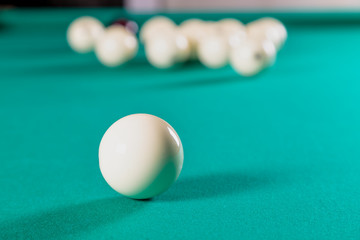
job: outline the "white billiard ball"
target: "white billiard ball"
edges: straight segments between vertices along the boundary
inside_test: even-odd
[[[219,29],[217,22],[211,21],[204,21],[200,22],[199,22],[197,28],[195,24],[194,30],[192,33],[192,37],[196,43],[197,44],[202,40],[210,35],[213,35],[220,34]],[[200,23],[200,26],[199,24]]]
[[[101,172],[107,183],[116,191],[125,196],[136,199],[149,199],[162,193],[168,189],[177,179],[182,169],[183,163],[183,147],[179,137],[175,130],[165,121],[155,116],[147,114],[133,114],[120,119],[110,126],[102,138],[99,149],[99,163]]]
[[[74,20],[69,26],[67,32],[67,39],[68,43],[73,50],[80,53],[84,53],[92,51],[98,38],[103,34],[104,30],[104,25],[98,20],[92,17],[86,16],[85,17],[81,17]]]
[[[266,67],[271,65],[274,63],[276,56],[276,49],[273,43],[269,40],[250,39],[248,38],[247,40],[238,46],[232,49],[230,53],[230,63],[234,70],[240,74],[244,76],[252,76],[256,74]]]
[[[200,40],[198,45],[197,52],[198,57],[201,63],[207,67],[212,68],[220,68],[224,66],[228,63],[229,53],[229,46],[227,42],[227,39],[222,35],[215,34],[211,34],[208,36]]]
[[[205,24],[206,23],[202,20],[193,18],[194,19],[189,19],[183,22],[179,25],[179,30],[180,30],[182,34],[186,35],[186,37],[190,38],[190,39],[195,41],[197,36],[201,30],[202,30]]]
[[[191,55],[191,47],[189,39],[183,34],[179,33],[181,32],[177,30],[173,35],[177,51],[176,56],[176,61],[179,62],[183,62],[188,61]]]
[[[173,38],[166,34],[167,35],[158,35],[150,40],[148,40],[145,46],[145,52],[147,59],[152,66],[162,69],[169,68],[176,64],[176,46],[174,40],[173,42]]]
[[[145,43],[153,37],[159,34],[166,33],[175,29],[176,28],[176,24],[170,19],[166,17],[162,16],[155,16],[150,19],[144,23],[140,30],[139,36],[142,43]]]
[[[217,23],[220,30],[223,35],[224,33],[227,37],[228,36],[240,30],[246,31],[246,28],[244,24],[238,20],[236,19],[230,18],[226,18],[221,20]]]
[[[246,29],[245,25],[241,22],[239,20],[230,18],[226,18],[219,21],[218,24],[222,37],[223,36],[226,38],[230,47],[235,47],[240,44],[245,40],[247,36]]]
[[[196,59],[197,57],[197,51],[198,41],[201,37],[202,34],[203,36],[203,31],[205,23],[205,22],[199,19],[188,19],[180,24],[179,27],[179,31],[188,39],[190,46],[191,52],[190,59]]]
[[[235,48],[241,44],[245,41],[247,40],[248,36],[247,31],[243,29],[238,29],[237,31],[230,33],[227,36],[228,46],[229,44],[230,49],[233,48]]]
[[[262,18],[260,19],[255,21],[248,24],[247,27],[247,31],[248,35],[252,38],[259,38],[263,39],[266,38],[272,41],[274,44],[277,50],[280,50],[284,44],[287,38],[287,31],[285,27],[281,22],[276,19],[272,18]]]
[[[138,48],[138,43],[136,37],[132,33],[128,31],[122,26],[118,25],[115,25],[108,28],[96,43],[95,50],[96,55],[100,62],[106,66],[113,67],[118,66],[126,62],[135,56],[137,52]]]
[[[191,51],[189,42],[187,38],[183,35],[176,31],[164,33],[154,36],[146,42],[145,47],[145,53],[148,60],[152,65],[158,68],[164,69],[165,68],[169,68],[179,62],[183,62],[189,59]]]
[[[191,35],[194,33],[195,35],[197,29],[202,27],[204,23],[204,21],[200,19],[195,18],[191,18],[191,19],[186,20],[182,22],[179,26],[179,28],[180,28]]]
[[[217,23],[219,22],[213,21],[204,21],[204,27],[202,29],[203,34],[208,34],[219,33],[221,29],[220,26],[222,24]]]
[[[187,21],[180,25],[180,31],[184,33],[188,38],[190,42],[191,48],[191,59],[198,59],[199,47],[201,42],[202,42],[210,36],[218,35],[220,34],[219,29],[217,22],[211,21],[204,21],[196,19],[191,19]]]

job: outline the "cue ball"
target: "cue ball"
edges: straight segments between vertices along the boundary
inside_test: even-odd
[[[133,114],[120,119],[110,126],[102,138],[99,149],[99,163],[101,172],[107,183],[116,191],[125,196],[135,199],[148,199],[160,194],[167,190],[177,179],[181,171],[183,164],[183,147],[179,137],[173,128],[166,122],[160,118],[147,114]]]
[[[256,74],[262,70],[266,67],[271,65],[274,63],[276,56],[276,49],[274,45],[271,41],[267,40],[251,39],[247,39],[246,41],[231,50],[230,55],[230,62],[232,67],[236,71],[241,75],[246,76],[252,76]]]
[[[111,67],[118,66],[126,62],[135,56],[137,52],[138,48],[138,43],[136,37],[130,32],[126,30],[123,26],[118,25],[114,25],[106,29],[104,33],[96,43],[95,49],[95,53],[100,62],[106,66]]]
[[[69,26],[67,32],[67,40],[70,46],[73,50],[77,52],[82,53],[90,52],[94,48],[96,40],[103,34],[104,30],[104,25],[98,20],[92,17],[87,16],[81,17],[74,20]]]

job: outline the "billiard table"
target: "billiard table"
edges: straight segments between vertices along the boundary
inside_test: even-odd
[[[275,65],[256,76],[247,78],[238,75],[229,66],[214,70],[208,69],[195,62],[165,70],[154,69],[146,60],[142,45],[135,59],[121,67],[108,68],[100,64],[93,53],[77,54],[68,47],[66,40],[66,28],[78,16],[92,15],[107,24],[118,17],[132,18],[141,24],[152,15],[131,13],[117,8],[91,9],[10,9],[0,11],[0,207],[0,239],[328,239],[360,239],[360,73],[359,69],[360,39],[360,12],[275,12],[171,13],[165,14],[177,22],[194,17],[210,20],[232,17],[248,22],[264,16],[279,18],[287,27],[289,36],[285,46],[278,54]],[[101,175],[98,162],[98,149],[101,138],[108,127],[120,118],[133,113],[148,113],[161,117],[172,125],[181,138],[184,149],[184,165],[178,181],[166,192],[150,200],[141,201],[125,198],[110,188]]]

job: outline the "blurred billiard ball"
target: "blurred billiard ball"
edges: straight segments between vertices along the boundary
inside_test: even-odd
[[[138,33],[139,28],[137,23],[134,21],[129,19],[123,18],[119,18],[111,23],[112,26],[116,25],[120,25],[122,26],[128,31],[134,34],[134,35]]]

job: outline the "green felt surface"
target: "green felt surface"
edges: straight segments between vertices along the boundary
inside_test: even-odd
[[[359,68],[360,14],[355,12],[341,13],[266,13],[169,14],[177,23],[192,16],[215,20],[225,17],[237,17],[245,22],[267,15],[279,17],[288,27],[289,38],[273,67],[252,78],[239,77],[230,67],[210,71],[197,63],[162,71],[153,68],[147,63],[142,50],[132,62],[122,67],[111,69],[101,66],[92,53],[83,55],[72,52],[67,45],[65,37],[66,26],[76,17],[83,15],[94,15],[107,22],[124,13],[117,9],[34,9],[30,10],[7,10],[0,13],[0,239],[298,239],[360,239],[360,107],[360,73]],[[116,120],[126,115],[139,112],[154,114],[168,121],[177,131],[183,142],[185,156],[183,170],[177,183],[164,194],[149,201],[136,201],[124,198],[112,190],[103,179],[98,167],[98,145],[105,130]],[[141,23],[150,15],[133,15]]]

